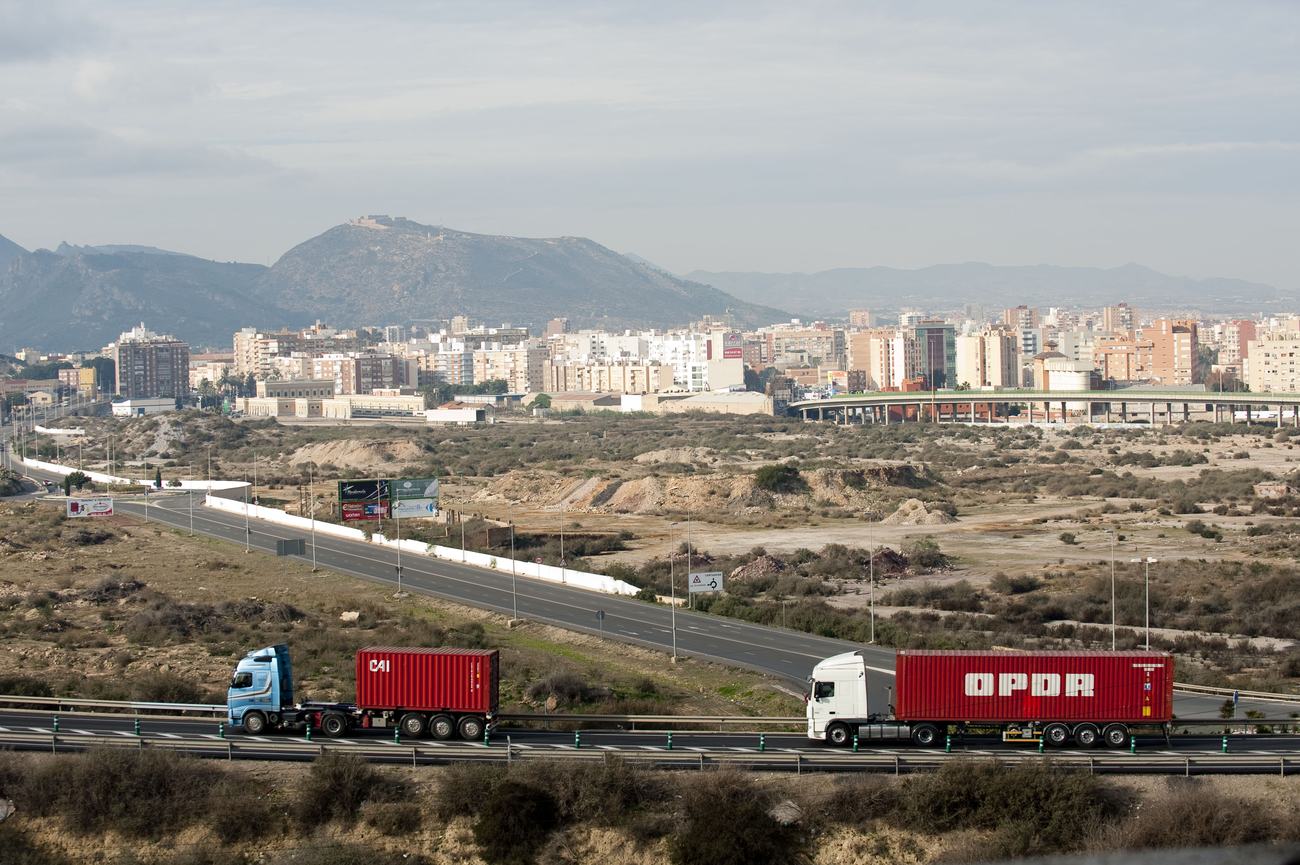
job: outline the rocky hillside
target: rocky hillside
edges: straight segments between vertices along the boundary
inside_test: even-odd
[[[233,331],[250,323],[268,326],[306,321],[308,314],[289,312],[265,301],[256,290],[257,280],[267,268],[257,265],[214,262],[190,256],[135,249],[107,250],[63,245],[56,251],[19,252],[0,271],[0,348],[23,346],[69,349],[99,348],[142,320],[159,332],[171,333],[198,345],[229,345]]]
[[[585,238],[569,237],[538,239],[476,234],[389,217],[370,217],[335,227],[287,252],[260,281],[267,298],[281,305],[312,310],[313,315],[340,322],[393,323],[425,318],[442,319],[459,313],[490,322],[541,325],[552,317],[563,316],[582,325],[638,326],[686,324],[706,314],[733,313],[740,322],[753,323],[780,319],[782,312],[739,301],[714,287],[683,280],[632,260]]]
[[[0,271],[7,267],[10,261],[22,255],[26,254],[26,250],[17,244],[0,234]]]

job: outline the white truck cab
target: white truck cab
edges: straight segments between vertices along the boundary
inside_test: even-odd
[[[862,652],[851,652],[830,657],[816,664],[809,679],[810,689],[806,705],[807,735],[810,740],[825,741],[834,745],[847,745],[858,739],[906,739],[912,734],[909,725],[896,722],[887,714],[873,713],[868,703],[868,687],[866,662]]]

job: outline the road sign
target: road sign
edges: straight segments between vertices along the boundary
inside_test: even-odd
[[[720,572],[694,572],[689,574],[688,593],[714,593],[724,591],[724,575]]]
[[[342,503],[341,508],[341,516],[344,521],[354,521],[377,520],[388,515],[388,503],[364,502],[355,502],[351,503]]]
[[[374,502],[385,501],[389,500],[389,486],[387,480],[379,479],[363,479],[359,480],[338,481],[338,494],[340,503]]]
[[[276,539],[276,556],[305,555],[306,548],[304,539],[300,538],[294,539]]]
[[[70,518],[112,516],[114,511],[112,498],[68,498],[66,502],[66,516]]]
[[[432,518],[438,515],[437,499],[431,498],[422,498],[404,499],[398,498],[392,502],[391,508],[393,516],[405,518]]]
[[[439,494],[439,482],[437,478],[411,478],[395,479],[388,481],[392,497],[396,501],[415,499],[437,499]]]

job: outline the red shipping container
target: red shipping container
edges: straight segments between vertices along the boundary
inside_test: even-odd
[[[1173,656],[1157,652],[988,652],[905,650],[897,652],[896,717],[908,721],[995,722],[1025,722],[1029,721],[1159,723],[1172,719],[1173,693]]]
[[[498,650],[470,650],[464,649],[368,647],[358,650],[356,657],[356,704],[360,709],[472,713],[486,716],[495,714],[498,708],[499,654]]]

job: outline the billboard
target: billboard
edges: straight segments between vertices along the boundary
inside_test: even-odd
[[[439,482],[437,478],[412,478],[396,479],[388,481],[392,498],[396,501],[412,499],[431,499],[436,501],[439,493]]]
[[[353,521],[376,520],[389,516],[388,501],[380,503],[376,502],[347,502],[341,503],[341,516],[344,521]]]
[[[391,510],[393,516],[403,518],[429,518],[436,517],[438,513],[438,504],[436,499],[430,498],[421,498],[403,499],[399,498],[392,503]]]
[[[72,518],[110,516],[114,515],[113,498],[68,498],[66,502],[66,516]]]
[[[338,481],[338,496],[340,503],[374,502],[387,501],[389,497],[389,488],[387,479],[371,479]]]
[[[723,339],[723,359],[740,359],[743,355],[743,338],[741,332],[729,332],[724,334]]]

